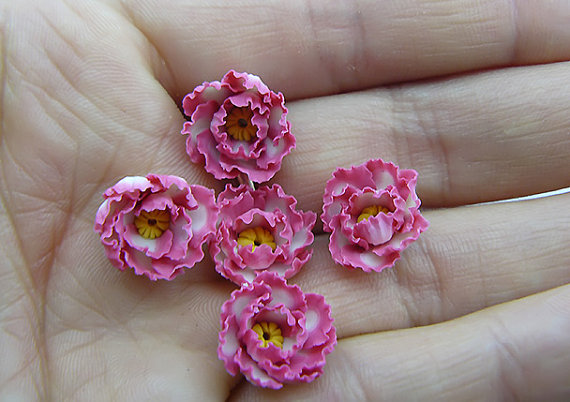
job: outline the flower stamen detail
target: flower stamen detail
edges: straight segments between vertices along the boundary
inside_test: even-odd
[[[283,344],[284,338],[283,338],[281,330],[277,324],[273,322],[267,322],[263,321],[256,324],[251,328],[257,335],[262,347],[267,349],[269,342],[280,348],[283,348]]]
[[[357,223],[361,222],[361,221],[377,215],[380,213],[384,213],[386,214],[390,212],[388,208],[380,206],[374,205],[367,207],[363,209],[357,219]]]
[[[241,141],[250,141],[256,137],[257,127],[252,124],[251,120],[253,116],[253,111],[248,107],[236,107],[229,112],[225,120],[226,122],[225,127],[227,132],[233,139]]]
[[[276,248],[276,244],[272,235],[269,231],[261,227],[255,227],[243,230],[239,235],[237,241],[240,246],[245,246],[252,245],[252,251],[254,251],[256,247],[262,244],[268,244],[274,252]]]
[[[170,213],[167,211],[157,209],[149,212],[144,210],[143,209],[137,217],[136,215],[134,222],[139,234],[146,239],[154,239],[159,237],[169,228],[170,222]]]

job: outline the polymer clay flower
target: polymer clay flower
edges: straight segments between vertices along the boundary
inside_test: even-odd
[[[419,234],[427,228],[429,224],[419,212],[420,201],[415,192],[417,177],[417,171],[400,169],[392,163],[377,159],[349,169],[337,169],[325,187],[323,211],[321,218],[324,224],[324,230],[331,233],[329,248],[334,261],[350,268],[360,268],[367,272],[381,270],[392,265],[400,256],[400,252],[418,238]]]
[[[99,234],[107,256],[113,265],[122,271],[129,267],[138,275],[145,275],[152,280],[163,279],[171,280],[182,272],[184,268],[190,268],[204,257],[202,246],[214,231],[218,214],[213,191],[198,185],[189,186],[184,179],[175,176],[150,174],[145,177],[137,176],[125,177],[104,192],[105,200],[97,210],[94,229]]]
[[[186,150],[193,162],[205,165],[205,169],[217,179],[235,178],[242,174],[247,175],[253,182],[266,182],[280,169],[282,158],[289,153],[295,145],[295,139],[290,130],[290,123],[286,120],[287,110],[284,105],[283,94],[273,92],[255,75],[230,71],[219,81],[205,82],[183,99],[183,111],[192,120],[185,123],[181,134],[188,135]]]
[[[225,189],[218,197],[218,205],[220,209],[218,229],[215,237],[212,241],[209,248],[216,265],[216,270],[223,276],[237,284],[251,281],[262,272],[271,271],[287,279],[296,274],[312,255],[312,251],[309,247],[315,238],[311,231],[316,221],[316,214],[310,211],[306,212],[296,210],[296,201],[294,197],[285,194],[280,185],[262,186],[255,191],[244,185],[234,187],[228,184]]]
[[[330,307],[320,294],[304,294],[298,286],[287,284],[285,280],[272,273],[263,272],[251,284],[246,283],[238,290],[234,291],[222,307],[218,354],[230,374],[235,375],[241,371],[250,382],[256,385],[276,389],[281,388],[284,383],[310,382],[322,374],[326,355],[333,351],[336,341],[336,333],[330,313]]]

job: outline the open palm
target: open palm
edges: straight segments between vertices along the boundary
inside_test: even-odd
[[[340,400],[383,399],[490,399],[570,396],[570,196],[562,195],[535,200],[473,206],[466,205],[527,195],[570,186],[570,90],[569,3],[430,1],[294,2],[192,2],[188,0],[158,1],[26,1],[0,3],[2,82],[0,170],[0,400],[210,400],[262,398]],[[285,93],[297,146],[274,179],[307,210],[320,211],[324,186],[333,170],[379,157],[419,171],[418,193],[431,226],[393,268],[374,275],[345,270],[331,262],[327,235],[316,235],[313,258],[293,280],[305,291],[322,293],[332,306],[340,341],[321,378],[309,385],[289,386],[280,391],[259,390],[226,373],[216,354],[220,307],[235,286],[217,275],[209,258],[171,282],[153,281],[111,267],[91,226],[103,191],[125,175],[174,174],[219,191],[224,186],[189,161],[180,132],[184,119],[178,107],[183,96],[202,81],[219,79],[230,68],[259,75],[271,88]]]

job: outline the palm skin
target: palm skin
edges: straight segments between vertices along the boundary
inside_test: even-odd
[[[205,5],[188,1],[96,2],[30,1],[2,3],[2,90],[0,272],[0,400],[214,400],[289,399],[346,400],[377,399],[564,399],[570,395],[570,249],[568,195],[501,204],[465,205],[526,195],[569,186],[570,118],[567,112],[570,47],[567,4],[552,2],[541,8],[528,2],[425,2],[365,2],[333,5],[222,3]],[[184,119],[178,108],[183,95],[203,81],[219,79],[229,68],[259,74],[272,89],[285,92],[297,145],[274,180],[299,200],[299,208],[320,212],[324,185],[333,170],[379,156],[420,172],[418,190],[431,226],[392,268],[375,275],[345,270],[331,262],[326,234],[316,235],[313,258],[293,280],[305,291],[322,293],[332,306],[340,341],[322,377],[310,385],[287,386],[281,391],[258,390],[241,379],[228,376],[216,354],[220,307],[236,287],[216,274],[209,258],[171,282],[156,282],[111,268],[91,227],[103,191],[125,175],[174,174],[220,191],[222,185],[189,161],[180,132]]]

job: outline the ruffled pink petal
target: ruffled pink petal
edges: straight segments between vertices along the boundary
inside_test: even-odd
[[[350,269],[355,268],[360,268],[366,272],[374,271],[378,272],[391,264],[394,260],[388,256],[378,255],[371,250],[367,250],[359,246],[348,241],[339,229],[333,231],[330,238],[329,247],[332,257],[335,262],[344,266]],[[379,254],[383,252],[381,245],[376,250]]]
[[[232,227],[231,223],[236,221],[239,217],[254,209],[264,211],[254,204],[256,204],[253,193],[247,189],[245,185],[240,186],[239,188],[245,190],[238,192],[232,193],[227,190],[232,187],[231,184],[228,184],[225,191],[218,196],[218,203],[221,212],[220,217],[221,220],[227,222]]]
[[[332,222],[335,224],[333,228],[333,233],[338,231],[338,236],[342,234],[342,238],[346,241],[351,244],[359,247],[363,250],[367,250],[370,248],[370,244],[363,238],[358,236],[355,232],[356,219],[352,216],[345,213],[341,213],[335,217]],[[363,225],[367,225],[367,222],[364,222]]]
[[[126,264],[134,270],[135,274],[140,275],[145,275],[150,279],[154,281],[158,279],[163,279],[153,266],[153,259],[145,254],[145,253],[125,245],[122,250],[123,257]],[[170,277],[171,272],[169,272],[164,276]]]
[[[291,240],[290,251],[294,256],[299,250],[303,250],[307,247],[312,244],[314,240],[314,236],[312,230],[316,222],[316,214],[310,210],[306,212],[301,212],[301,217],[302,219],[296,227],[294,227],[295,232]]]
[[[113,235],[105,239],[105,242],[102,242],[104,249],[105,254],[108,259],[113,266],[123,272],[127,267],[127,266],[122,258],[123,252],[119,246],[119,239],[117,235],[113,233]]]
[[[239,349],[236,355],[235,360],[239,366],[242,373],[247,379],[250,382],[255,385],[266,388],[277,389],[282,388],[283,384],[273,379],[263,370],[259,366],[243,349]]]
[[[234,186],[230,183],[227,183],[223,191],[219,194],[217,200],[220,205],[233,199],[243,194],[249,194],[253,204],[253,197],[250,192],[250,188],[244,184],[238,186]]]
[[[255,182],[260,183],[268,181],[280,170],[281,166],[281,160],[273,161],[267,164],[267,169],[266,167],[264,171],[260,169],[259,164],[254,167],[245,165],[242,169],[240,165],[240,171],[248,176],[251,181]],[[278,152],[289,153],[290,149],[289,150],[284,146],[271,151]],[[263,153],[257,161],[264,161]]]
[[[136,199],[127,196],[119,196],[115,195],[111,198],[107,198],[101,205],[97,211],[94,226],[94,231],[100,234],[102,243],[106,246],[114,247],[119,245],[119,239],[115,231],[115,227],[120,223],[122,223],[122,217],[126,214],[131,213],[136,206]]]
[[[308,252],[304,262],[301,258],[294,260],[293,265],[285,264],[276,262],[264,270],[256,270],[246,266],[242,268],[234,265],[233,261],[226,260],[228,264],[228,267],[224,266],[220,272],[224,277],[235,283],[239,283],[252,282],[261,272],[269,272],[275,275],[285,278],[291,277],[298,273],[301,267],[310,257],[311,252]]]
[[[323,373],[323,369],[326,363],[326,356],[333,349],[336,342],[336,333],[333,327],[330,332],[329,336],[335,339],[335,343],[329,348],[323,345],[310,349],[302,349],[284,364],[279,362],[275,364],[270,364],[266,361],[260,363],[261,368],[272,378],[282,383],[299,383],[303,382],[307,383],[312,381],[319,377]]]
[[[429,225],[428,221],[422,216],[418,214],[414,219],[414,224],[411,231],[405,232],[399,232],[395,233],[392,239],[388,243],[384,245],[384,248],[390,249],[396,251],[400,251],[404,249],[418,238],[420,233],[424,231]]]
[[[216,255],[216,270],[225,278],[235,283],[249,283],[253,281],[260,271],[252,269],[247,267],[243,268],[230,259],[228,258],[224,259],[223,252]]]
[[[260,306],[266,304],[266,302],[270,300],[271,296],[271,288],[268,286],[257,281],[255,281],[255,285],[249,283],[245,284],[239,289],[232,292],[230,299],[223,304],[222,309],[222,320],[229,316],[241,317],[248,306]]]
[[[192,196],[196,203],[196,207],[187,212],[192,224],[191,228],[192,234],[192,246],[197,247],[202,245],[205,240],[215,233],[218,216],[218,208],[215,202],[215,198],[214,191],[198,185],[190,185]]]
[[[237,252],[241,258],[243,262],[244,266],[254,270],[259,270],[266,269],[271,266],[276,259],[276,254],[272,250],[270,246],[264,244],[256,247],[255,251],[252,251],[252,246],[238,246],[238,250]]]
[[[257,164],[261,169],[269,171],[278,171],[280,168],[283,155],[289,154],[296,146],[295,137],[290,132],[290,123],[287,122],[286,127],[280,134],[279,136],[273,136],[269,135],[263,139],[263,145],[265,152],[261,154],[257,161]],[[274,129],[270,126],[269,134],[273,133]]]
[[[185,122],[181,134],[188,135],[186,143],[186,150],[191,160],[195,163],[204,164],[206,155],[202,151],[205,149],[212,152],[211,158],[215,159],[215,145],[208,147],[202,144],[200,149],[198,146],[198,135],[206,136],[206,140],[211,135],[210,126],[212,117],[219,106],[213,102],[209,102],[199,106],[195,114],[195,120],[192,122]],[[202,143],[204,143],[204,139],[202,139]]]
[[[233,166],[228,167],[224,165],[223,161],[226,156],[221,154],[220,153],[217,148],[217,144],[211,132],[208,130],[197,135],[196,140],[196,149],[204,157],[205,168],[208,172],[215,176],[216,179],[221,180],[226,179],[224,178],[233,179],[239,175],[239,171]]]
[[[325,192],[325,196],[331,198],[339,195],[343,193],[347,186],[352,186],[361,189],[368,187],[376,188],[373,173],[365,166],[362,165],[358,166],[354,166],[350,169],[337,168],[337,169],[333,174],[333,178],[327,184]]]
[[[157,279],[162,279],[171,280],[184,273],[185,269],[189,267],[192,267],[196,260],[196,258],[194,255],[188,254],[183,261],[175,261],[167,257],[164,257],[153,261],[153,266],[154,270],[158,273]],[[203,257],[203,252],[201,256]]]
[[[324,344],[331,341],[329,334],[334,322],[331,316],[331,307],[325,301],[324,296],[317,294],[305,294],[307,309],[305,313],[305,327],[308,336],[303,346],[304,349],[312,348],[315,346]]]
[[[138,176],[127,176],[122,179],[113,186],[106,190],[104,194],[104,198],[110,198],[118,195],[129,194],[133,198],[138,198],[141,193],[151,188],[152,184],[147,178]]]
[[[334,177],[328,181],[325,188],[325,192],[323,198],[323,212],[321,215],[321,219],[323,223],[323,229],[328,232],[332,232],[331,220],[341,212],[343,208],[346,208],[348,201],[353,194],[359,190],[345,182],[336,181]]]
[[[406,199],[412,194],[412,197],[417,199],[416,193],[417,173],[415,170],[409,169],[403,169],[398,171],[398,180],[396,186],[401,197]]]
[[[236,232],[240,232],[250,227],[254,227],[261,226],[266,227],[270,231],[274,231],[280,221],[280,217],[279,214],[273,213],[269,213],[262,210],[255,208],[253,208],[245,212],[235,219],[233,226]],[[224,215],[221,219],[227,222]]]
[[[150,174],[145,177],[153,184],[152,192],[159,192],[164,191],[169,195],[176,204],[184,204],[188,207],[195,207],[197,204],[193,197],[189,196],[190,188],[186,180],[180,177],[171,175],[162,175]]]
[[[186,210],[182,210],[180,215],[171,223],[169,229],[164,233],[168,232],[172,234],[172,246],[168,253],[170,258],[174,260],[180,260],[185,258],[190,248],[197,248],[191,242],[192,240],[197,241],[196,239],[193,239],[192,230],[192,222]]]
[[[323,367],[326,363],[326,356],[332,352],[337,343],[336,328],[332,325],[324,337],[325,341],[318,345],[308,348],[303,349],[301,353],[296,354],[290,361],[291,367],[291,373],[299,373],[292,377],[288,377],[287,381],[292,382],[296,382],[297,378],[302,382],[310,382],[322,374]]]
[[[391,162],[385,162],[381,159],[367,161],[364,165],[366,169],[372,173],[374,183],[376,189],[382,189],[387,187],[390,185],[394,186],[398,180],[398,174],[399,170],[398,167]],[[357,186],[358,188],[362,188],[361,186]]]
[[[154,281],[160,279],[171,280],[183,272],[182,271],[183,265],[178,264],[178,261],[174,261],[167,257],[164,257],[156,259],[148,256],[147,253],[142,252],[127,245],[122,248],[125,263],[134,270],[135,274],[140,275],[144,275]]]
[[[163,257],[171,250],[173,239],[173,233],[169,230],[165,231],[161,236],[155,239],[147,239],[141,236],[140,235],[134,225],[128,225],[123,235],[125,241],[132,247],[146,254],[148,257],[156,259]]]
[[[266,86],[258,76],[252,74],[246,73],[240,73],[233,70],[229,70],[224,76],[221,80],[222,84],[226,84],[232,91],[234,93],[245,92],[254,89],[261,95],[266,97],[266,96],[270,95],[272,91]]]
[[[279,277],[267,272],[260,274],[255,283],[263,283],[271,288],[271,295],[268,301],[268,306],[277,306],[282,305],[290,310],[300,310],[304,312],[306,309],[306,303],[303,292],[301,290],[297,285],[291,285],[286,282],[284,278]]]
[[[206,104],[206,103],[221,104],[225,98],[233,92],[228,86],[216,81],[206,82],[195,88],[193,92],[185,96],[183,100],[183,110],[185,115],[189,117],[194,121],[196,121],[194,114],[199,105]]]
[[[231,261],[240,269],[245,267],[242,256],[239,252],[240,248],[237,242],[238,234],[232,229],[227,227],[226,223],[222,221],[218,228],[217,234],[214,241],[210,243],[210,252],[215,259],[216,264],[221,264],[224,266],[229,267],[227,262]],[[223,253],[222,256],[218,254]]]
[[[153,193],[146,196],[139,201],[137,207],[134,211],[135,215],[139,215],[143,210],[149,212],[150,212],[156,209],[162,210],[166,210],[173,211],[170,213],[177,214],[176,205],[174,201],[171,196],[166,193],[166,191],[163,191],[159,193]]]
[[[354,226],[354,236],[362,239],[372,246],[377,246],[385,243],[391,239],[394,233],[394,220],[392,214],[384,214],[382,213],[371,217],[358,223]]]
[[[239,366],[237,362],[235,362],[235,356],[241,347],[238,337],[238,328],[236,317],[234,314],[222,319],[222,329],[219,334],[219,338],[218,355],[219,359],[223,361],[226,369],[231,375],[236,375],[239,371]]]

